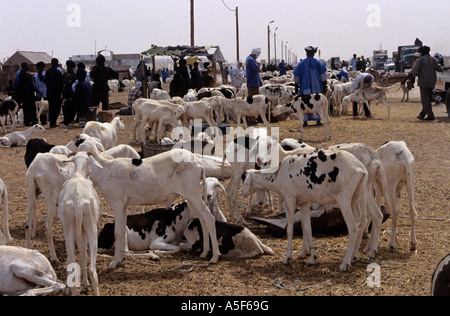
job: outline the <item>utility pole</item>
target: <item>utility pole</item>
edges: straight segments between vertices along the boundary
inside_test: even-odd
[[[194,0],[190,0],[190,13],[191,23],[190,27],[191,31],[190,39],[191,41],[191,46],[195,46],[195,40],[194,29],[195,31],[194,24]]]
[[[239,61],[240,59],[240,51],[239,34],[239,14],[238,7],[236,7],[236,41],[237,57],[236,61]]]

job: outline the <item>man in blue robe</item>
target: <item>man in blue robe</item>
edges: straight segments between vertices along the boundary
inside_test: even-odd
[[[319,48],[315,47],[309,46],[305,48],[307,58],[299,63],[294,72],[294,81],[296,84],[296,93],[302,95],[308,95],[318,93],[325,93],[327,85],[327,75],[325,66],[318,60],[314,58],[315,54]],[[304,122],[313,121],[320,122],[320,115],[305,114],[304,118]]]

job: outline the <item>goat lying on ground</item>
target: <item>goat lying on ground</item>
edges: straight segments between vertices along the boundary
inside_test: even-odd
[[[15,132],[8,134],[0,139],[0,147],[10,147],[15,146],[22,147],[26,147],[27,143],[28,140],[32,137],[45,133],[45,128],[40,125],[37,124],[25,131],[21,132]]]
[[[7,131],[5,125],[7,121],[8,116],[10,116],[12,123],[11,132],[15,132],[17,122],[16,121],[16,115],[19,108],[17,102],[11,99],[7,99],[0,102],[0,123],[3,131],[6,135]]]
[[[97,224],[100,212],[100,200],[91,180],[89,180],[90,168],[90,164],[86,153],[82,152],[64,162],[74,162],[75,166],[75,172],[69,180],[65,182],[58,201],[58,211],[60,220],[64,231],[67,254],[67,265],[76,263],[75,250],[75,246],[78,248],[81,268],[83,273],[83,287],[87,288],[89,285],[86,268],[86,263],[87,257],[86,253],[88,243],[90,252],[90,264],[89,275],[95,295],[99,297],[98,281],[98,277],[96,269],[97,243]],[[75,295],[77,291],[75,287],[72,287],[72,295]]]
[[[288,245],[286,256],[282,263],[288,264],[292,257],[292,247],[295,209],[299,206],[304,224],[304,244],[300,257],[304,257],[311,252],[310,264],[315,264],[317,257],[312,238],[310,212],[310,203],[319,203],[323,205],[337,205],[341,210],[347,225],[349,233],[349,240],[346,254],[340,267],[341,271],[346,271],[356,256],[360,245],[363,233],[367,223],[365,206],[366,200],[367,171],[359,160],[350,153],[342,151],[335,152],[327,151],[320,151],[310,154],[299,154],[286,157],[282,162],[277,172],[269,173],[253,170],[247,171],[247,175],[243,188],[243,195],[246,196],[256,189],[265,189],[279,194],[286,205]]]
[[[274,255],[272,249],[264,244],[246,227],[224,222],[216,221],[216,225],[217,237],[219,245],[219,249],[223,258],[231,260],[245,259],[249,259],[262,254]],[[202,236],[202,231],[199,220],[197,219],[190,223],[184,233],[187,242],[180,245],[183,250],[192,250],[196,252],[202,252],[204,243]]]
[[[17,247],[0,246],[0,295],[25,295],[30,296],[45,295],[65,288],[65,285],[58,282],[56,274],[47,258],[35,250],[31,250]]]

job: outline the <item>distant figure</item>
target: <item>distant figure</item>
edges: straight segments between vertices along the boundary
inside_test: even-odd
[[[24,121],[25,126],[32,126],[37,123],[36,111],[35,98],[35,85],[33,80],[33,76],[28,72],[28,64],[25,62],[21,64],[21,69],[16,79],[15,90],[16,88],[16,95],[19,106],[21,103],[23,107]]]
[[[88,110],[92,103],[92,90],[90,82],[86,80],[87,74],[83,68],[79,68],[76,75],[78,82],[76,85],[74,94],[73,99],[75,110],[79,119],[79,124],[82,128],[86,123]]]
[[[239,61],[231,76],[231,85],[236,88],[241,89],[245,81],[245,76],[244,71],[242,67],[242,62]]]
[[[198,62],[195,62],[193,65],[193,69],[191,70],[190,87],[192,89],[194,89],[198,91],[201,87],[202,79],[202,75],[198,68],[199,66]]]
[[[326,68],[319,60],[314,58],[315,54],[319,47],[315,47],[309,46],[305,48],[307,58],[303,60],[299,63],[294,71],[294,80],[296,93],[302,95],[307,95],[319,93],[325,93],[327,88],[327,79]],[[319,126],[320,124],[321,116],[307,113],[304,116],[304,125],[309,121],[316,121]]]
[[[262,51],[261,48],[254,48],[251,53],[248,57],[246,61],[246,67],[245,65],[246,71],[247,81],[248,97],[260,94],[259,93],[259,89],[262,85],[260,74],[261,70],[257,60],[261,54]]]
[[[105,58],[103,55],[99,54],[96,59],[96,65],[92,69],[90,73],[91,78],[94,83],[92,89],[92,106],[97,108],[101,102],[102,104],[102,111],[109,111],[109,93],[110,89],[108,84],[108,80],[115,79],[119,79],[119,74],[115,71],[109,67],[105,66]]]
[[[353,58],[349,61],[351,68],[352,71],[356,71],[357,69],[357,55],[355,54],[353,54]]]
[[[436,71],[442,72],[446,69],[440,65],[437,60],[430,55],[430,47],[424,46],[419,49],[421,56],[417,61],[413,68],[406,78],[401,83],[405,84],[407,80],[418,76],[418,85],[420,88],[421,99],[422,105],[422,110],[417,118],[420,120],[434,121],[435,117],[432,108],[431,101],[432,103],[433,90],[435,86],[437,79]]]
[[[286,73],[286,65],[284,60],[283,60],[279,63],[278,67],[279,71],[279,76],[283,76],[286,75],[287,71]]]

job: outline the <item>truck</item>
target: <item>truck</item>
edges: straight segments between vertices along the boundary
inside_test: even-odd
[[[388,51],[386,50],[374,50],[373,53],[373,57],[372,66],[374,70],[379,71],[384,71],[384,65],[385,63],[388,59]]]
[[[418,45],[407,45],[405,46],[400,46],[398,47],[396,63],[396,72],[405,72],[406,69],[410,69],[412,68],[415,61],[414,57],[415,53],[417,53],[422,46]]]

